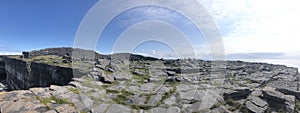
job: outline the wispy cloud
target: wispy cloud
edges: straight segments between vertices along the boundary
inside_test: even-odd
[[[300,22],[298,21],[300,18],[300,12],[299,3],[295,0],[289,0],[285,2],[278,0],[266,0],[262,1],[258,0],[254,0],[250,1],[246,0],[240,0],[238,1],[234,0],[220,1],[214,0],[210,4],[204,5],[208,10],[214,18],[222,34],[225,46],[226,52],[229,53],[246,53],[244,52],[253,53],[270,53],[275,52],[286,53],[291,56],[295,55],[295,53],[300,53],[300,48],[297,46],[300,41],[298,29]],[[204,4],[208,4],[206,0],[200,0],[198,1]]]
[[[17,55],[21,54],[21,51],[20,50],[16,50],[15,48],[3,45],[0,45],[0,55]]]

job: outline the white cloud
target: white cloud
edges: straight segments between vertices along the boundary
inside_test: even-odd
[[[208,2],[205,0],[199,0],[207,9],[215,20],[222,34],[226,52],[229,53],[248,53],[275,52],[286,53],[290,56],[300,56],[300,47],[298,46],[300,42],[300,32],[298,31],[300,24],[300,12],[299,3],[295,0],[282,1],[280,0],[251,0],[253,1],[245,0],[231,0],[221,1],[213,0],[212,2]]]
[[[0,55],[21,55],[21,52],[0,52]]]

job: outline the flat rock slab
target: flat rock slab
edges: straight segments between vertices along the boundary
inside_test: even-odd
[[[110,106],[112,107],[109,107],[106,113],[131,113],[131,110],[128,108],[122,105],[114,104],[112,105]]]
[[[174,106],[167,108],[155,108],[151,110],[149,110],[153,113],[180,113],[180,109],[177,107],[172,107]]]

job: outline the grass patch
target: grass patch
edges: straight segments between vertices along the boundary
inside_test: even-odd
[[[126,105],[126,100],[128,100],[133,94],[134,96],[134,94],[125,90],[123,90],[119,91],[119,94],[113,99],[117,104],[121,104]]]
[[[226,104],[232,106],[228,108],[228,110],[233,111],[234,111],[240,108],[241,106],[241,104],[237,102],[236,102],[231,98],[227,98],[225,101]]]
[[[150,76],[148,75],[141,75],[133,74],[133,79],[139,80],[138,81],[138,83],[144,84],[146,82],[144,81],[148,81],[150,78]]]
[[[42,99],[41,97],[37,96],[36,99],[40,101],[42,103],[46,105],[47,103],[51,103],[52,101],[56,103],[54,104],[69,104],[69,105],[74,107],[74,103],[69,102],[67,99],[65,99],[59,98],[55,96],[51,96],[50,98],[46,98]]]
[[[81,92],[79,89],[75,88],[68,88],[68,90],[69,90],[75,94],[80,94]]]
[[[215,104],[209,109],[212,110],[216,108],[220,108],[219,107],[226,104],[224,102],[220,102]]]
[[[173,81],[168,81],[164,83],[170,86],[176,86],[180,84],[180,82],[179,82],[175,80]]]
[[[118,84],[118,82],[114,82],[110,84],[103,84],[102,86],[103,88],[107,88]]]
[[[120,91],[116,90],[106,89],[106,93],[120,93]]]
[[[149,110],[153,108],[152,106],[142,105],[131,105],[131,108],[138,110],[142,109],[145,110]]]
[[[295,108],[294,109],[295,113],[298,113],[300,108],[300,101],[297,99],[296,98],[295,104]]]
[[[162,97],[161,101],[165,100],[166,99],[171,97],[176,91],[177,90],[176,87],[172,87],[174,88],[168,92],[165,93]]]

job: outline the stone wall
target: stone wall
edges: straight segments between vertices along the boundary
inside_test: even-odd
[[[0,56],[0,81],[3,80],[7,79],[6,78],[5,68],[3,58],[5,56]]]
[[[6,80],[8,85],[8,90],[19,90],[28,89],[32,87],[47,87],[51,85],[65,85],[69,82],[70,82],[73,77],[73,72],[72,68],[68,68],[64,67],[54,66],[46,64],[32,62],[28,62],[21,60],[9,58],[4,58],[5,66],[5,68],[7,76]]]
[[[7,76],[6,81],[8,85],[8,89],[10,90],[19,89],[28,89],[31,84],[32,81],[31,80],[29,77],[29,72],[27,63],[25,61],[19,60],[14,59],[4,58],[5,68]]]

